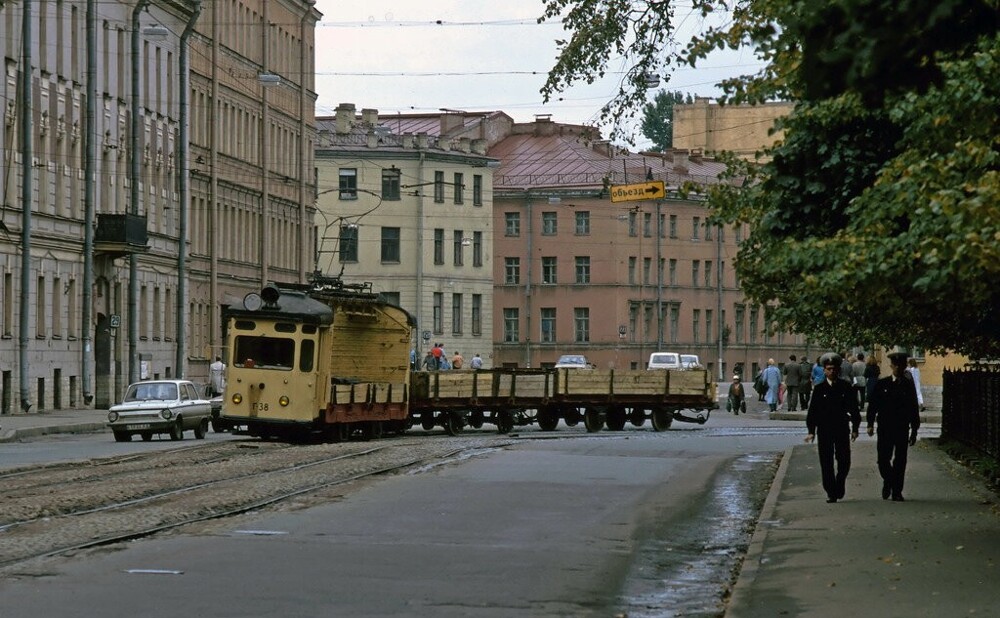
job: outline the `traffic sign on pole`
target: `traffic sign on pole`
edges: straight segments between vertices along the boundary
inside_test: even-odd
[[[645,183],[622,185],[613,185],[610,190],[611,200],[614,203],[628,201],[636,201],[656,199],[661,199],[665,197],[665,183],[662,181],[650,181]]]

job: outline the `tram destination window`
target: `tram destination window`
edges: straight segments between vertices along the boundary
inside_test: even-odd
[[[234,364],[241,367],[248,367],[289,370],[295,366],[295,341],[290,338],[238,336],[235,341]]]

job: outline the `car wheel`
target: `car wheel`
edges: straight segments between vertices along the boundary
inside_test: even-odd
[[[171,440],[175,441],[179,441],[183,439],[183,429],[180,418],[171,426],[169,434]]]
[[[207,418],[206,418],[201,420],[201,421],[195,429],[194,433],[196,439],[204,439],[207,434],[209,422]]]
[[[113,434],[116,442],[127,442],[131,441],[131,434],[127,432],[119,431],[114,431]]]

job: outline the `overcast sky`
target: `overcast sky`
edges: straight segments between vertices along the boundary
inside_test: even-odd
[[[544,3],[540,0],[317,0],[316,8],[324,15],[316,30],[317,115],[332,115],[339,102],[353,103],[359,108],[376,108],[381,113],[410,112],[436,112],[443,108],[471,111],[502,110],[518,121],[531,121],[536,114],[550,114],[555,122],[596,124],[601,106],[613,96],[626,67],[619,61],[607,78],[592,85],[579,85],[559,95],[560,100],[543,105],[539,91],[556,56],[556,39],[565,35],[561,25],[552,23],[536,24]],[[711,60],[716,69],[682,70],[660,87],[713,98],[720,93],[713,85],[725,77],[755,71],[759,65],[749,52],[727,54]],[[701,19],[693,15],[683,21],[684,28],[699,28]],[[683,9],[678,9],[677,20],[683,19]]]

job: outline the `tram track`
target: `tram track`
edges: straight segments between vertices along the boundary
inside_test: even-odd
[[[492,437],[484,440],[394,441],[374,445],[364,443],[301,448],[311,451],[310,458],[291,465],[251,470],[224,478],[210,478],[211,468],[205,467],[203,476],[196,481],[125,499],[106,499],[87,508],[76,508],[54,515],[42,515],[20,519],[0,518],[0,576],[40,559],[150,536],[200,522],[222,519],[286,503],[294,498],[388,474],[419,467],[430,469],[441,462],[460,459],[463,455],[511,443]],[[60,501],[61,497],[51,496],[43,500],[50,505],[43,510],[55,510],[52,503]],[[128,483],[129,479],[117,477],[107,482],[117,485]],[[101,490],[96,495],[107,496],[115,493]]]

